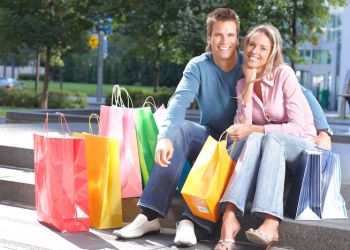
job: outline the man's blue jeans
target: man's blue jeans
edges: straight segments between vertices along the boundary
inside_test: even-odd
[[[156,164],[147,184],[138,203],[138,206],[147,208],[158,212],[161,216],[165,217],[169,210],[172,201],[175,195],[177,186],[185,160],[187,159],[191,162],[194,162],[206,140],[209,135],[217,139],[218,139],[220,135],[211,129],[190,121],[184,121],[180,128],[174,132],[170,139],[174,147],[174,151],[171,163],[168,167],[161,167]],[[214,224],[211,222],[197,217],[192,214],[189,209],[185,209],[184,216],[188,217],[196,223],[196,224],[210,233],[212,233]],[[234,149],[239,148],[237,144]],[[237,154],[234,158],[238,158]]]

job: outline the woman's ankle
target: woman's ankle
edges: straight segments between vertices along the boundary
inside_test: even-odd
[[[224,213],[223,218],[221,229],[221,234],[220,239],[224,240],[225,239],[234,239],[236,235],[240,229],[240,224],[236,216],[233,206],[227,206]]]

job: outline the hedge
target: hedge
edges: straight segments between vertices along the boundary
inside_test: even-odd
[[[36,108],[40,108],[41,98],[41,93],[37,93],[37,94],[33,91],[28,90],[12,89],[0,89],[0,106],[17,107]],[[85,108],[87,105],[87,100],[86,102],[87,94],[80,92],[56,91],[50,90],[48,100],[48,108],[55,108],[59,109],[72,108]]]
[[[146,91],[130,89],[126,88],[129,94],[133,104],[133,107],[142,107],[145,101],[148,96],[152,96],[155,101],[156,106],[158,107],[163,104],[166,105],[173,94],[175,90],[167,88],[162,88],[161,91],[156,93],[151,91]],[[106,97],[106,102],[105,100],[106,105],[111,105],[111,99],[112,95],[110,95]],[[127,101],[125,93],[122,93],[122,97],[125,104],[126,105],[127,105]],[[191,103],[191,108],[197,108],[198,106],[196,102]]]

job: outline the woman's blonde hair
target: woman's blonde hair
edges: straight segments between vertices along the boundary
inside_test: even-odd
[[[244,39],[243,45],[244,51],[245,51],[252,36],[257,33],[260,32],[264,33],[269,39],[272,45],[270,54],[267,61],[265,68],[264,75],[271,75],[271,74],[274,70],[274,69],[280,65],[284,64],[284,61],[282,51],[283,47],[283,43],[279,30],[272,25],[270,24],[264,24],[253,27],[248,33]]]

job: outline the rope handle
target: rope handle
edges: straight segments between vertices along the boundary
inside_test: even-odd
[[[102,134],[101,133],[100,118],[98,114],[92,113],[89,116],[89,132],[90,134],[94,134],[93,131],[93,129],[91,123],[91,119],[94,118],[97,120],[98,126],[98,135]]]
[[[157,109],[155,101],[153,97],[151,96],[147,96],[142,106],[142,108],[145,107],[146,104],[150,104],[154,109]],[[151,99],[151,101],[148,100]]]
[[[233,142],[228,149],[229,154],[232,153],[233,150],[235,145],[236,141],[233,141]],[[220,136],[219,141],[219,143],[224,135],[225,134],[226,134],[225,139],[227,141],[228,134],[226,129]]]
[[[65,117],[63,113],[59,112],[56,112],[56,114],[60,114],[60,115],[61,131],[63,135],[65,135],[64,126],[63,127],[63,122],[65,123],[66,127],[67,130],[69,135],[71,135],[71,132],[68,126],[68,124]]]
[[[71,131],[70,130],[67,122],[65,117],[63,113],[59,112],[54,113],[60,115],[60,122],[61,132],[64,136],[65,134],[65,132],[63,123],[65,124],[66,128],[67,131],[69,135],[71,135]],[[47,137],[48,135],[48,123],[49,115],[47,111],[46,116],[43,129],[43,135],[46,132]]]
[[[113,102],[114,104],[115,102],[115,106],[120,107],[126,108],[125,107],[129,108],[131,102],[131,106],[133,109],[133,103],[129,93],[128,92],[124,87],[120,87],[119,85],[114,85],[112,91],[111,106],[114,106]],[[122,92],[123,92],[126,94],[127,98],[127,105],[126,107],[122,98]]]

